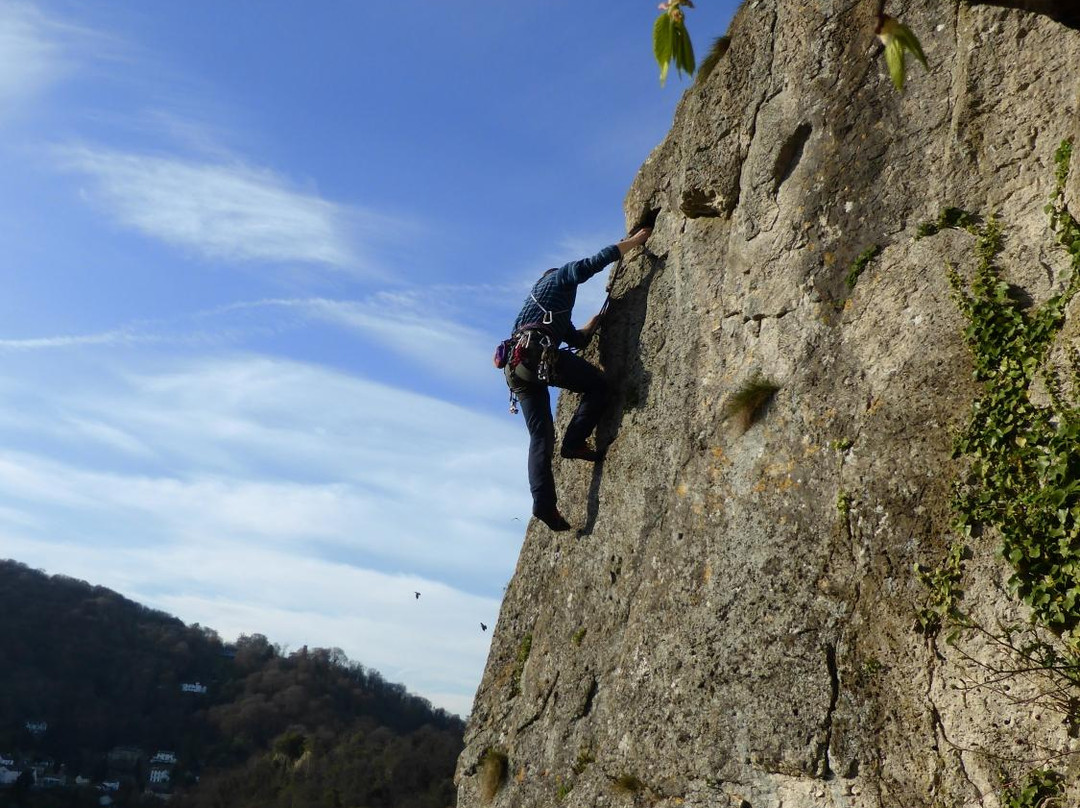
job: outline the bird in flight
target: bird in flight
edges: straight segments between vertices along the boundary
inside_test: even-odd
[[[482,622],[480,624],[482,631],[486,631],[487,630],[487,626]]]
[[[415,598],[415,599],[419,599],[421,594],[421,593],[417,591],[414,592]]]

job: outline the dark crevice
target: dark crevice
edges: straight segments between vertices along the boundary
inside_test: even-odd
[[[773,193],[776,194],[783,183],[791,174],[802,158],[805,145],[812,132],[811,124],[803,123],[798,126],[795,131],[787,138],[777,155],[773,170]]]
[[[680,209],[684,216],[691,219],[700,218],[712,218],[730,215],[729,205],[718,205],[716,195],[700,189],[692,188],[683,192],[680,204]]]
[[[636,220],[634,225],[629,232],[632,233],[642,227],[647,227],[651,228],[655,226],[656,221],[662,209],[659,207],[650,207],[643,211],[641,215]]]
[[[592,709],[594,700],[598,690],[598,683],[597,678],[593,677],[580,709],[576,718],[580,719],[589,715]]]
[[[840,686],[836,655],[836,647],[834,643],[826,647],[826,663],[829,676],[831,689],[829,706],[823,724],[825,735],[824,740],[819,750],[820,761],[819,759],[818,775],[823,779],[832,779],[833,775],[829,762],[831,740],[832,742],[833,717],[839,697]]]

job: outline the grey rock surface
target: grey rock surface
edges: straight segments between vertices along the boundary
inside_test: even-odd
[[[602,465],[557,460],[561,508],[582,533],[553,534],[534,520],[506,595],[458,768],[459,806],[729,806],[747,808],[999,806],[1001,779],[1048,760],[1070,776],[1065,804],[1080,804],[1078,746],[1055,715],[1024,702],[1034,684],[1017,678],[1012,691],[969,686],[997,653],[990,644],[929,642],[913,628],[925,594],[913,566],[940,565],[950,542],[950,492],[960,463],[951,457],[952,433],[965,422],[977,390],[945,266],[971,271],[975,237],[959,229],[916,240],[916,226],[950,206],[999,216],[1008,233],[1002,267],[1036,303],[1062,288],[1069,266],[1042,213],[1054,183],[1054,149],[1079,131],[1080,32],[1069,24],[1067,3],[971,4],[949,0],[890,0],[887,10],[918,32],[932,69],[913,65],[903,94],[891,87],[875,36],[875,0],[756,0],[744,3],[731,24],[731,47],[708,78],[686,92],[667,138],[645,162],[626,199],[628,225],[648,210],[660,210],[648,250],[633,256],[616,287],[611,313],[591,351],[617,389],[617,399],[598,434],[612,444]],[[1007,574],[990,535],[972,540],[964,603],[987,622],[1025,619],[1006,589]],[[726,413],[734,391],[757,376],[780,388],[747,429]],[[483,793],[486,751],[505,754],[506,774],[493,797]],[[845,280],[856,258],[872,245],[881,249],[850,289]],[[1079,166],[1067,186],[1074,212],[1080,210]],[[1061,339],[1080,338],[1075,302]],[[560,401],[558,423],[564,426],[574,399]]]

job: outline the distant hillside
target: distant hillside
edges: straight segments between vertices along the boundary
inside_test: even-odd
[[[346,658],[339,649],[302,649],[287,655],[261,635],[242,636],[235,645],[226,645],[213,631],[144,607],[106,589],[63,576],[49,576],[12,561],[0,561],[0,807],[99,805],[103,796],[117,805],[155,804],[167,793],[173,806],[229,805],[268,808],[277,805],[443,808],[454,803],[451,774],[462,743],[462,721]]]

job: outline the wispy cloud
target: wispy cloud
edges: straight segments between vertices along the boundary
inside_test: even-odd
[[[351,231],[373,232],[382,224],[397,229],[387,217],[361,211],[294,188],[278,174],[237,162],[206,163],[168,156],[129,153],[85,146],[66,146],[55,150],[61,167],[89,177],[88,197],[122,225],[207,258],[236,262],[296,263],[370,272],[373,268],[351,235]]]
[[[146,334],[139,334],[127,329],[116,329],[92,334],[72,335],[63,335],[46,337],[15,339],[0,339],[0,351],[32,351],[36,350],[68,348],[82,346],[92,346],[130,344],[137,341],[156,341],[157,337]]]
[[[20,447],[0,452],[0,554],[102,584],[228,635],[257,631],[290,645],[334,645],[449,709],[467,711],[486,653],[488,635],[479,634],[479,621],[494,622],[501,590],[512,571],[529,507],[523,464],[525,431],[513,422],[311,364],[241,354],[179,361],[155,357],[153,371],[120,371],[96,365],[82,377],[55,379],[50,375],[0,387],[0,409],[18,408],[19,422],[0,421],[0,445]]]
[[[232,344],[312,324],[329,325],[380,345],[429,374],[470,384],[491,380],[489,355],[495,337],[481,329],[458,322],[451,315],[457,311],[463,290],[444,286],[441,290],[379,292],[362,299],[294,298],[268,299],[228,304],[166,321],[143,320],[114,329],[93,333],[20,338],[0,338],[0,354],[105,347],[128,347],[158,343],[189,346]]]
[[[475,382],[481,377],[490,378],[491,335],[475,327],[464,325],[450,317],[454,307],[451,291],[436,303],[429,294],[418,296],[408,292],[382,292],[362,300],[339,300],[320,298],[265,299],[227,305],[206,314],[222,315],[240,311],[284,309],[308,319],[328,324],[354,332],[379,343],[427,372]]]
[[[406,569],[438,570],[461,585],[483,586],[484,575],[513,560],[506,543],[521,525],[511,520],[528,513],[521,461],[524,431],[511,421],[308,364],[248,356],[189,363],[169,371],[109,378],[105,389],[94,379],[40,392],[40,407],[24,388],[18,399],[24,413],[17,424],[0,423],[0,432],[16,429],[24,445],[36,435],[55,443],[61,430],[68,438],[68,459],[22,451],[0,454],[0,505],[37,512],[59,532],[71,525],[113,518],[135,528],[135,535],[157,535],[179,543],[224,537],[304,548],[309,552]],[[78,458],[79,446],[95,445],[95,466],[86,469]],[[130,470],[130,460],[141,460],[137,472]]]
[[[0,5],[0,123],[27,109],[33,100],[48,90],[51,86],[84,70],[92,63],[113,60],[121,57],[124,47],[108,35],[43,12],[37,5],[19,0],[4,0]]]
[[[4,117],[4,110],[10,110],[45,87],[63,72],[62,52],[50,34],[51,23],[39,12],[31,6],[18,2],[6,2],[0,6],[0,122]]]

